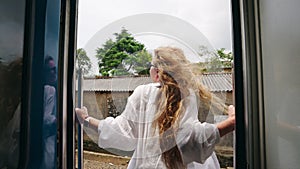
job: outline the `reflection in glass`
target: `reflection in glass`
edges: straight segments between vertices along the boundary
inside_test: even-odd
[[[291,3],[283,3],[278,0],[266,0],[261,2],[260,6],[261,11],[262,45],[264,87],[265,116],[266,152],[267,167],[270,168],[286,169],[288,168],[299,169],[300,153],[300,115],[299,110],[300,100],[299,98],[300,92],[299,63],[300,65],[299,48],[299,30],[300,22],[299,18],[295,13],[300,5],[300,1],[288,1]]]
[[[1,97],[0,102],[0,112],[1,110],[0,117],[1,115],[0,122],[0,139],[1,137],[0,144],[0,168],[4,167],[15,168],[17,167],[19,156],[19,145],[20,123],[20,117],[21,109],[20,111],[21,92],[21,88],[20,84],[22,76],[22,58],[20,58],[7,65],[0,63],[1,70],[0,75],[1,80],[0,87],[0,93]]]
[[[56,152],[57,123],[56,112],[56,84],[57,78],[56,71],[56,67],[54,59],[50,56],[45,57],[44,72],[45,77],[44,94],[44,103],[43,134],[43,139],[44,155],[44,159],[42,164],[42,168],[45,169],[51,169],[55,168],[56,164],[55,162]]]
[[[47,1],[46,15],[45,32],[45,46],[44,48],[45,56],[41,56],[44,60],[44,73],[43,71],[44,79],[44,96],[43,129],[43,151],[44,155],[41,168],[46,169],[53,169],[57,168],[57,149],[58,145],[57,140],[57,132],[58,128],[57,119],[58,115],[57,108],[57,70],[59,41],[60,7],[61,0],[54,0],[50,1]]]
[[[24,26],[24,19],[25,1],[19,0],[5,0],[1,1],[0,10],[0,73],[0,137],[0,168],[8,168],[12,169],[17,168],[19,161],[19,147],[20,125],[21,104],[22,66],[23,63],[22,58]]]

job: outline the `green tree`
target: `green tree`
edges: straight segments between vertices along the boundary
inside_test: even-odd
[[[132,55],[127,59],[125,61],[126,64],[131,66],[135,73],[139,75],[149,75],[149,67],[147,66],[151,60],[151,55],[146,49],[142,49],[142,50],[137,52]]]
[[[89,57],[87,56],[86,52],[83,48],[79,48],[78,50],[77,48],[76,63],[77,63],[76,66],[76,70],[77,74],[80,68],[82,70],[82,74],[84,75],[88,75],[90,72],[92,65],[91,67],[91,62]]]
[[[214,56],[210,58],[209,58],[206,65],[206,72],[220,72],[224,69],[222,69],[223,67],[222,62],[221,62],[219,57],[215,56]]]
[[[201,57],[206,57],[206,63],[199,64],[204,72],[218,72],[223,70],[223,68],[230,67],[233,60],[233,57],[232,52],[225,52],[225,48],[223,48],[215,50],[210,50],[205,46],[200,46],[199,49],[200,52],[197,54]]]
[[[134,37],[123,27],[120,33],[114,33],[116,41],[114,41],[111,39],[107,40],[102,46],[102,48],[99,48],[95,51],[97,52],[96,56],[99,60],[98,65],[99,63],[99,73],[103,76],[114,76],[127,75],[146,74],[150,74],[147,67],[147,63],[151,60],[151,56],[146,50],[144,45],[134,39]]]
[[[113,46],[115,42],[111,39],[108,39],[102,46],[102,48],[97,48],[96,53],[96,58],[101,61],[104,57],[108,50],[110,50]]]
[[[223,66],[226,67],[231,67],[231,63],[233,62],[233,56],[232,52],[227,52],[226,54],[225,49],[226,48],[222,48],[220,49],[217,50],[218,57],[219,55],[220,61],[221,61]]]
[[[129,33],[128,34],[128,30],[127,30],[123,27],[122,26],[121,33],[114,33],[114,36],[116,36],[116,41],[119,41],[123,38],[125,38],[132,35]]]

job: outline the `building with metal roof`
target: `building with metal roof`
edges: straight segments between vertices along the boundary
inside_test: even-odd
[[[144,84],[150,83],[152,82],[151,78],[149,76],[145,77],[116,77],[112,78],[92,79],[84,79],[83,82],[83,91],[88,91],[109,92],[130,92],[134,90],[137,86]],[[203,84],[209,88],[211,92],[232,92],[232,74],[230,73],[209,73],[211,74],[206,74],[202,75],[202,80]],[[76,89],[77,91],[77,86]]]
[[[121,114],[125,108],[128,98],[133,92],[136,87],[143,84],[147,84],[153,82],[149,76],[145,77],[121,77],[93,79],[84,79],[82,84],[83,94],[83,105],[87,107],[91,115],[99,119],[102,119],[109,116],[115,117]],[[204,74],[200,77],[204,85],[212,92],[222,100],[223,100],[225,104],[229,105],[233,103],[232,77],[231,73],[211,73],[207,74]],[[214,115],[205,109],[201,109],[198,113],[198,117],[201,122],[205,122],[204,121],[212,123],[217,119]],[[232,135],[228,135],[220,140],[220,145],[231,146],[232,141]],[[76,91],[77,89],[77,82],[76,84]]]

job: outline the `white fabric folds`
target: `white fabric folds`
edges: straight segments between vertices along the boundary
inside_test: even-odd
[[[100,121],[98,128],[99,137],[98,141],[98,145],[103,148],[113,148],[128,151],[134,151],[128,167],[130,169],[139,169],[143,168],[148,169],[162,169],[166,168],[162,160],[161,160],[163,152],[177,145],[182,155],[184,163],[187,164],[187,169],[203,169],[207,168],[212,169],[220,168],[217,158],[214,152],[214,146],[218,143],[220,138],[218,130],[214,124],[204,123],[199,122],[198,117],[198,109],[196,95],[191,90],[189,96],[184,100],[185,111],[180,118],[177,128],[171,128],[164,133],[173,133],[175,137],[175,140],[171,140],[167,145],[162,148],[160,144],[158,129],[153,127],[153,123],[157,109],[156,103],[159,98],[158,97],[159,88],[157,82],[145,85],[138,86],[129,98],[125,109],[121,115],[115,118],[109,117]]]

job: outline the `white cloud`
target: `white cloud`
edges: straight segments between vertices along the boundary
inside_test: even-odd
[[[185,20],[196,27],[214,44],[223,44],[224,47],[228,48],[232,45],[228,45],[231,39],[229,37],[231,32],[230,27],[231,22],[230,9],[230,1],[228,0],[172,0],[165,1],[157,0],[147,1],[149,0],[113,0],[107,1],[89,0],[87,1],[79,1],[79,25],[78,29],[79,33],[78,38],[78,46],[83,47],[92,36],[99,30],[105,26],[117,20],[127,16],[144,13],[159,13],[171,15]],[[215,33],[220,36],[215,37]],[[218,49],[221,46],[217,46]]]

